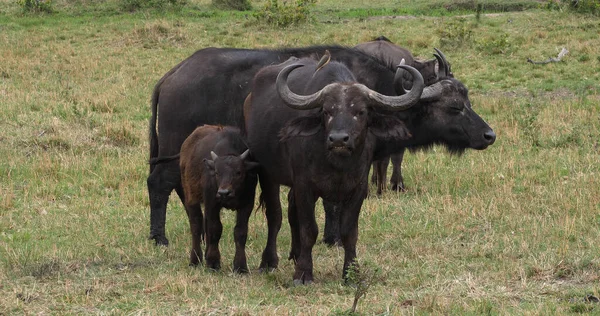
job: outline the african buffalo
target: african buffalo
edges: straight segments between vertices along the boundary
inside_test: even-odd
[[[403,140],[393,139],[379,139],[375,151],[375,160],[408,148],[412,149],[429,148],[435,144],[442,144],[452,153],[459,154],[468,148],[483,150],[495,142],[496,135],[487,123],[472,109],[468,94],[468,89],[458,80],[453,77],[450,72],[450,67],[444,55],[438,50],[435,56],[439,64],[437,77],[439,81],[425,89],[418,103],[406,111],[387,113],[400,119],[406,126],[412,137]],[[343,225],[338,217],[341,211],[335,203],[323,199],[326,216],[325,230],[323,241],[328,244],[332,245],[340,242],[340,230]],[[400,74],[397,78],[404,78]],[[405,86],[398,83],[400,87]]]
[[[386,36],[380,36],[374,40],[356,45],[354,48],[376,58],[391,69],[395,69],[403,58],[406,64],[415,68],[420,72],[424,80],[425,85],[428,86],[438,81],[436,70],[436,59],[433,59],[422,61],[415,59],[410,51],[393,43]],[[410,81],[411,77],[406,77],[407,81]]]
[[[152,115],[150,119],[150,159],[177,154],[185,138],[198,126],[205,124],[218,124],[236,126],[243,130],[243,120],[242,105],[250,90],[250,82],[256,73],[265,66],[280,63],[293,56],[300,57],[321,56],[327,49],[331,54],[331,60],[342,62],[349,68],[360,83],[384,95],[394,95],[397,89],[394,85],[395,68],[391,69],[373,57],[355,49],[338,46],[318,46],[303,48],[291,48],[276,50],[259,49],[255,50],[227,48],[207,48],[198,51],[165,74],[157,83],[152,94]],[[175,189],[181,200],[185,200],[180,180],[180,171],[177,163],[169,162],[151,166],[147,181],[150,203],[150,238],[155,240],[157,244],[164,245],[168,244],[165,232],[166,208],[170,193]],[[281,223],[279,198],[274,198],[274,194],[266,194],[273,198],[263,201],[270,211],[279,209],[279,212],[266,213],[269,230],[267,245],[262,257],[261,267],[275,267],[277,262],[276,239]],[[262,187],[263,192],[278,188]]]
[[[197,127],[183,143],[180,154],[168,157],[161,157],[151,160],[151,164],[157,164],[180,158],[181,181],[185,198],[184,204],[189,219],[192,238],[192,248],[190,254],[190,265],[196,265],[202,261],[201,241],[205,232],[207,245],[206,254],[206,263],[207,267],[217,270],[221,267],[220,254],[218,245],[222,232],[222,225],[220,219],[220,211],[222,207],[236,210],[236,225],[234,229],[234,237],[236,249],[233,265],[233,271],[243,273],[248,271],[245,249],[248,227],[248,220],[253,208],[257,178],[255,171],[259,164],[249,160],[249,151],[242,138],[239,128],[208,125]],[[203,201],[205,212],[204,222],[201,205]]]
[[[290,60],[282,64],[263,68],[254,78],[252,92],[244,104],[248,145],[254,157],[261,165],[259,176],[262,184],[276,188],[283,184],[291,188],[288,197],[288,218],[292,235],[291,259],[295,260],[294,284],[305,284],[313,281],[312,249],[316,241],[318,230],[315,218],[315,203],[319,197],[340,205],[340,233],[345,252],[343,275],[345,279],[349,265],[355,260],[358,234],[358,216],[368,188],[368,174],[377,140],[398,141],[408,137],[403,122],[392,115],[380,115],[375,108],[392,113],[409,109],[419,98],[423,89],[423,79],[416,69],[403,65],[399,69],[405,69],[415,78],[413,88],[403,96],[386,96],[368,88],[358,82],[352,71],[342,63],[332,61],[323,65],[310,58]],[[279,197],[279,190],[274,191],[274,199]]]
[[[425,61],[419,61],[415,59],[410,51],[393,43],[386,36],[381,36],[371,41],[359,44],[354,47],[376,58],[394,70],[403,58],[407,64],[419,70],[423,77],[426,87],[438,81],[436,70],[436,59],[432,59]],[[393,168],[393,172],[390,181],[392,190],[405,190],[401,168],[404,153],[404,149],[400,149],[398,153],[387,156],[373,162],[373,170],[371,182],[377,184],[377,194],[380,195],[385,188],[386,183],[388,166],[391,158]],[[410,86],[409,80],[407,80],[405,85]]]

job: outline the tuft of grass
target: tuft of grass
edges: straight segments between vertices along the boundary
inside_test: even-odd
[[[313,19],[311,12],[312,8],[315,6],[316,0],[297,0],[293,3],[281,2],[278,0],[267,0],[261,10],[255,11],[253,15],[258,22],[280,27],[285,27],[291,25],[308,22]]]

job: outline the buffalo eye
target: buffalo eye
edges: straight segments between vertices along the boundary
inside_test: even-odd
[[[361,110],[358,112],[358,116],[362,116],[366,114],[366,111],[365,110]]]
[[[323,114],[327,117],[328,117],[332,115],[328,112],[330,111],[324,110],[323,110]]]

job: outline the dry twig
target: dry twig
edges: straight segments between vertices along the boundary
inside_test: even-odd
[[[529,58],[528,57],[527,62],[529,62],[533,64],[545,64],[553,62],[560,62],[563,56],[564,57],[569,51],[565,48],[563,47],[556,58],[554,58],[552,57],[546,60],[542,61],[534,61]]]

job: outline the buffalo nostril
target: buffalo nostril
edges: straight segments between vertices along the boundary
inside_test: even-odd
[[[496,134],[491,130],[488,131],[484,133],[484,137],[489,144],[493,144],[494,143],[496,138]]]
[[[328,138],[330,142],[341,142],[345,143],[348,142],[349,138],[349,135],[346,133],[331,133]]]
[[[219,189],[217,193],[220,197],[226,197],[230,195],[231,191],[226,189]]]

